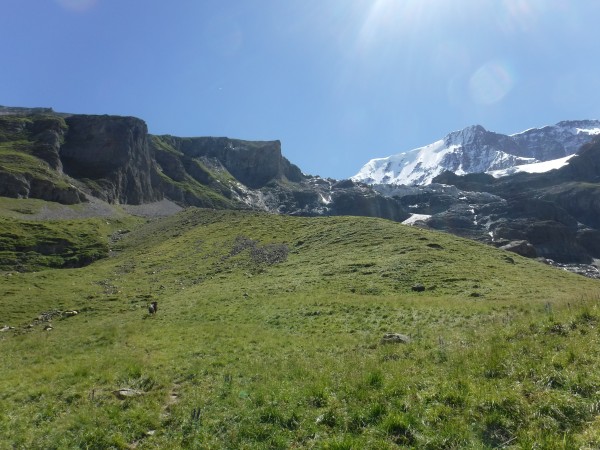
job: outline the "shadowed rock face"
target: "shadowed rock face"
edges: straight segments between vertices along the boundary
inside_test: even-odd
[[[396,221],[402,221],[407,219],[409,215],[403,207],[394,199],[388,199],[379,195],[374,192],[366,192],[360,189],[338,188],[333,193],[332,198],[331,215],[351,215],[371,217],[378,217]]]
[[[16,174],[0,172],[0,196],[16,198],[35,198],[65,204],[76,204],[85,201],[85,195],[73,186],[58,185],[49,180],[33,177],[29,174]]]
[[[147,126],[142,120],[130,117],[75,115],[66,119],[68,130],[65,136],[65,142],[60,151],[64,172],[71,177],[87,179],[96,181],[101,180],[102,189],[94,189],[94,194],[110,202],[138,204],[162,199],[161,193],[156,191],[152,185],[153,159],[147,143]]]
[[[301,182],[304,178],[299,168],[291,163],[281,155],[281,141],[245,141],[220,137],[205,137],[183,138],[168,136],[159,137],[187,158],[210,158],[218,160],[231,175],[246,186],[253,189],[257,189],[262,187],[272,180],[281,180],[285,179],[294,182]]]
[[[300,183],[271,183],[260,190],[261,199],[267,210],[291,215],[308,216],[325,216],[347,215],[384,218],[395,221],[402,221],[408,218],[409,214],[397,199],[382,196],[366,185],[347,180],[339,181],[331,179],[323,179],[319,177],[308,177]]]
[[[34,155],[47,162],[52,169],[62,172],[62,162],[59,154],[62,141],[63,142],[66,129],[65,123],[61,119],[54,117],[46,117],[33,121],[25,126],[30,133],[35,143],[32,149]]]
[[[85,195],[76,188],[67,180],[63,180],[62,167],[59,152],[67,128],[62,118],[57,116],[35,115],[31,117],[24,117],[18,114],[9,115],[6,111],[21,111],[17,108],[0,108],[0,195],[17,198],[25,198],[32,197],[67,204],[79,203],[85,199]]]

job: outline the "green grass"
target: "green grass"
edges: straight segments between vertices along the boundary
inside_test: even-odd
[[[118,229],[137,222],[131,219],[95,219],[38,221],[24,220],[13,218],[0,217],[0,271],[11,271],[28,272],[50,268],[81,267],[99,259],[106,258],[109,253],[108,236]],[[35,212],[35,206],[44,202],[36,201],[23,202],[23,207],[14,211],[21,215]]]
[[[27,180],[36,179],[46,180],[50,182],[58,188],[65,188],[69,187],[69,183],[63,178],[56,173],[47,163],[36,157],[27,153],[26,143],[14,142],[9,144],[5,143],[0,143],[0,164],[2,167],[2,171],[11,174],[24,176]]]
[[[20,116],[12,116],[3,116],[0,120],[0,142],[25,139],[27,138],[26,126],[32,123],[31,118]]]
[[[173,186],[184,192],[189,198],[191,203],[193,198],[194,199],[205,207],[210,208],[233,208],[240,205],[220,194],[218,191],[209,186],[200,183],[188,174],[186,174],[184,181],[176,181],[161,173],[159,175],[165,183]]]
[[[0,274],[3,321],[15,330],[0,332],[0,448],[222,448],[548,448],[598,448],[600,442],[600,361],[600,284],[487,246],[378,219],[345,217],[299,218],[244,212],[190,209],[174,216],[140,225],[111,246],[116,255],[83,268]],[[380,344],[385,332],[397,332],[411,336],[409,344]],[[56,315],[48,332],[40,313],[78,309],[76,317]],[[112,393],[119,389],[133,389],[137,395],[121,400]],[[152,299],[159,302],[158,314],[150,318],[145,307]],[[417,282],[427,287],[423,293],[411,291]]]

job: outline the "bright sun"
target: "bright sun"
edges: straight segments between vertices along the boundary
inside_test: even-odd
[[[444,12],[444,2],[436,0],[377,0],[370,2],[366,10],[366,15],[359,34],[359,47],[368,47],[380,40],[390,39],[401,35],[412,34],[420,29],[426,29],[434,19]]]

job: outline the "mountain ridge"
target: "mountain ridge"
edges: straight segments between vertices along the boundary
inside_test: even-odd
[[[136,205],[168,199],[183,207],[191,206],[224,209],[250,209],[304,216],[345,214],[382,217],[397,221],[406,219],[409,215],[395,200],[381,195],[368,186],[307,175],[283,156],[280,141],[247,141],[222,137],[185,137],[150,135],[143,119],[122,116],[55,113],[51,108],[0,108],[0,196],[19,198],[35,198],[67,204],[75,204],[88,201],[93,197],[112,204]]]
[[[514,251],[563,263],[591,264],[600,257],[600,248],[593,243],[600,238],[600,206],[597,202],[600,172],[599,143],[588,144],[559,170],[538,174],[517,173],[499,178],[483,173],[441,172],[433,181],[453,186],[443,189],[385,184],[369,185],[351,180],[337,180],[307,175],[283,156],[280,141],[246,141],[221,137],[181,137],[149,134],[145,122],[139,118],[101,115],[54,114],[51,110],[26,108],[18,115],[13,107],[10,114],[0,114],[0,197],[32,198],[69,205],[85,204],[90,213],[115,205],[121,209],[153,204],[152,215],[161,215],[160,208],[166,208],[165,214],[190,206],[205,208],[251,210],[296,216],[324,216],[347,215],[376,217],[438,229],[498,246],[509,246]],[[535,159],[511,137],[487,131],[481,126],[473,126],[450,134],[438,144],[439,158],[454,157],[454,162],[465,169],[479,165],[477,158],[461,161],[456,153],[449,153],[447,148],[484,145],[498,162],[506,162],[508,153],[499,154],[491,147],[502,144],[513,152],[509,157],[521,161]],[[596,131],[595,122],[569,121],[550,129],[556,136],[577,136],[581,129]],[[547,135],[548,131],[528,130],[520,134],[530,142],[540,142],[539,133]],[[547,156],[565,153],[565,145],[542,151]]]
[[[438,175],[447,170],[460,175],[464,174],[505,170],[517,166],[559,159],[573,154],[583,145],[591,141],[593,137],[600,134],[600,120],[573,120],[559,122],[554,125],[529,129],[522,132],[509,135],[489,131],[480,125],[474,125],[449,133],[443,138],[425,146],[386,157],[373,159],[366,163],[351,179],[355,181],[370,184],[406,184],[410,185],[429,184]]]
[[[467,237],[528,256],[563,264],[577,263],[592,264],[600,258],[600,201],[600,137],[593,142],[585,145],[563,167],[544,173],[519,173],[498,178],[482,173],[460,175],[447,171],[436,177],[431,184],[422,186],[388,185],[375,185],[374,188],[384,195],[395,197],[413,214],[407,223],[444,231],[460,236]],[[599,277],[598,271],[594,269],[594,276]]]

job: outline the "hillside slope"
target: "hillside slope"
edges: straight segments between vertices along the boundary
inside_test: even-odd
[[[107,244],[113,256],[83,268],[0,274],[5,328],[0,333],[0,403],[0,447],[19,448],[395,448],[402,446],[425,448],[491,448],[505,445],[546,448],[599,446],[600,375],[588,369],[600,363],[598,347],[598,282],[563,272],[488,246],[384,220],[349,217],[302,218],[238,211],[217,211],[192,208],[170,217],[130,226]],[[381,340],[386,332],[405,334],[411,342],[385,344]],[[159,305],[157,316],[149,316],[145,306],[154,299]]]

